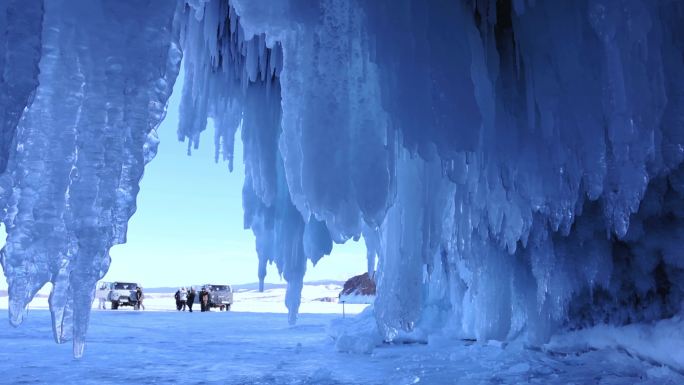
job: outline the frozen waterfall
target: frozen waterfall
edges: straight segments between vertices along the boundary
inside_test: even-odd
[[[275,263],[288,283],[287,306],[295,323],[307,258],[315,263],[339,243],[364,236],[371,270],[378,259],[375,317],[384,340],[425,340],[429,334],[444,333],[481,340],[522,338],[531,343],[545,342],[555,331],[603,322],[619,324],[662,319],[681,312],[684,299],[684,105],[684,4],[677,1],[621,0],[432,0],[320,0],[314,4],[297,0],[154,0],[141,5],[132,0],[10,1],[0,3],[0,129],[0,201],[9,238],[0,258],[10,287],[10,322],[18,324],[27,303],[47,281],[55,284],[50,300],[57,342],[73,338],[75,355],[81,355],[94,285],[109,267],[109,247],[125,241],[126,223],[135,210],[135,200],[144,166],[156,153],[156,131],[183,57],[185,74],[178,136],[193,150],[210,117],[216,122],[215,149],[232,166],[234,135],[241,126],[246,177],[243,192],[244,224],[255,233],[261,282],[268,263]]]

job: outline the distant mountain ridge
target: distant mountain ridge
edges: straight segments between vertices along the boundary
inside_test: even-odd
[[[146,293],[173,293],[178,290],[181,286],[175,287],[145,287],[143,284],[143,288]],[[344,281],[330,280],[318,280],[316,281],[304,282],[304,285],[315,286],[336,285],[341,287],[344,285]],[[257,281],[252,283],[240,284],[231,285],[234,291],[243,291],[258,290],[259,285]],[[264,290],[287,288],[287,283],[283,282],[284,283],[264,283]],[[8,291],[0,288],[0,297],[4,297],[8,296]],[[40,296],[45,296],[49,294],[49,290],[44,288],[40,290],[44,291]],[[191,285],[198,290],[200,290],[203,284]],[[216,282],[214,283],[218,284],[220,283]]]
[[[318,280],[316,281],[304,282],[304,285],[315,286],[336,285],[341,287],[345,284],[343,281],[331,280]],[[179,289],[182,286],[174,287],[155,287],[147,288],[143,286],[145,292],[150,293],[172,293]],[[258,290],[259,286],[259,282],[252,282],[254,283],[237,284],[231,285],[234,291],[241,291]],[[264,290],[286,288],[288,284],[284,282],[282,283],[264,283]],[[203,284],[198,284],[196,285],[191,285],[196,289],[200,289]],[[216,284],[220,284],[217,281]]]

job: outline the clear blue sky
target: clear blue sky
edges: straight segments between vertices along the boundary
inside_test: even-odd
[[[185,143],[178,142],[176,135],[182,75],[169,102],[167,117],[159,128],[160,145],[157,156],[146,168],[137,200],[137,211],[129,222],[127,244],[114,246],[111,251],[112,263],[104,280],[135,281],[146,287],[195,285],[205,283],[248,283],[257,281],[257,260],[252,230],[244,230],[241,191],[244,178],[244,166],[242,160],[242,145],[238,134],[236,138],[234,171],[230,173],[226,162],[214,163],[213,126],[209,126],[201,139],[200,149],[187,156]],[[321,259],[315,268],[309,263],[305,280],[309,281],[326,279],[343,280],[364,272],[366,267],[364,243],[350,241],[343,245],[335,245],[332,254]],[[266,282],[282,282],[274,266],[270,266]],[[0,288],[6,288],[6,281],[1,279]],[[3,245],[5,231],[0,234]]]

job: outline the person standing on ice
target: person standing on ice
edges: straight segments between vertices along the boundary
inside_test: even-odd
[[[97,297],[99,301],[98,308],[103,310],[106,309],[106,303],[109,286],[109,284],[105,282],[102,282],[96,294]]]
[[[176,303],[176,307],[179,312],[181,310],[180,293],[181,289],[178,289],[174,296]]]
[[[207,290],[203,287],[201,290],[200,295],[200,300],[201,312],[204,312],[209,310],[209,294]]]
[[[189,312],[193,312],[192,308],[196,294],[195,290],[192,286],[189,291],[187,301],[187,305]]]
[[[184,311],[186,310],[187,299],[188,295],[187,291],[185,288],[181,288],[180,293],[180,298],[181,310]]]
[[[144,297],[141,286],[136,289],[137,304],[136,302],[136,309],[139,310],[142,308],[142,310],[145,310],[145,308],[143,304],[143,299]]]

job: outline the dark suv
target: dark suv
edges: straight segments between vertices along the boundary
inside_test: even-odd
[[[233,302],[233,295],[232,288],[228,285],[222,285],[208,284],[203,286],[209,293],[209,308],[218,308],[221,310],[229,311]]]

